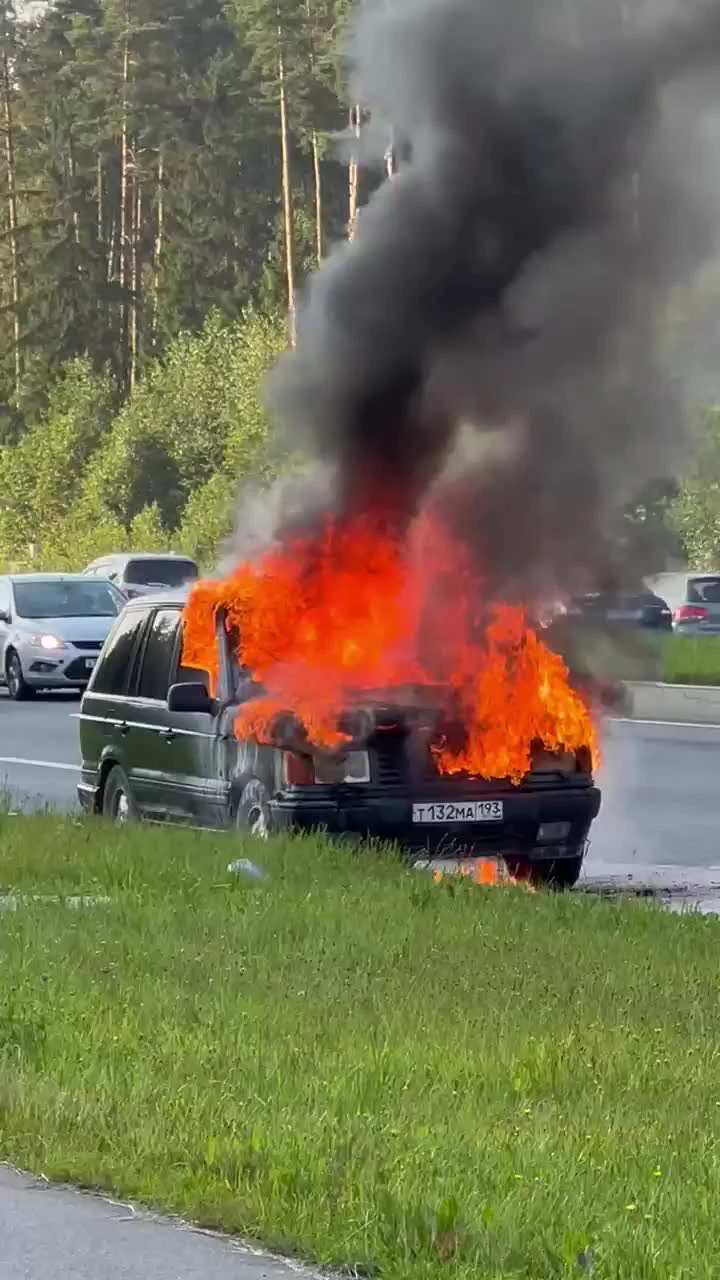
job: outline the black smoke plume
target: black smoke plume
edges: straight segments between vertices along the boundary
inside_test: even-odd
[[[369,137],[387,139],[389,128],[408,160],[360,212],[356,237],[334,251],[311,280],[298,317],[297,347],[282,358],[267,382],[270,409],[288,436],[334,468],[334,501],[342,509],[391,501],[397,520],[407,520],[422,503],[436,502],[475,550],[495,592],[509,596],[580,583],[583,573],[600,568],[618,512],[646,481],[674,473],[683,445],[683,387],[667,373],[662,324],[669,298],[714,251],[720,211],[714,107],[720,58],[720,4],[618,4],[613,0],[384,0],[361,7],[352,26],[353,99],[367,105],[372,123]]]

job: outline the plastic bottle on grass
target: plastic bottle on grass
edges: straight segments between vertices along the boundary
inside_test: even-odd
[[[228,864],[227,870],[229,873],[258,881],[265,881],[270,879],[268,872],[249,859],[242,858],[233,861]]]

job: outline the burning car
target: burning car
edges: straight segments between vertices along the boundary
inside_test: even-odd
[[[544,645],[519,606],[482,603],[481,584],[464,550],[426,513],[399,540],[368,517],[325,523],[320,531],[299,535],[253,562],[240,563],[226,579],[195,584],[183,613],[183,664],[207,674],[209,696],[218,699],[237,739],[235,773],[243,780],[234,811],[236,824],[259,833],[286,827],[392,840],[411,855],[443,858],[503,856],[513,870],[556,885],[572,885],[579,875],[590,827],[601,800],[593,779],[595,731],[587,699],[572,683],[562,659]],[[168,706],[179,711],[203,695],[200,687],[170,690]]]
[[[600,803],[589,750],[548,751],[538,742],[530,744],[528,771],[515,780],[472,777],[466,770],[443,772],[443,753],[453,739],[456,746],[468,736],[461,723],[448,721],[448,689],[422,686],[370,692],[338,718],[336,746],[318,748],[309,741],[307,729],[294,714],[276,714],[258,741],[257,729],[237,730],[240,723],[251,725],[265,694],[239,665],[226,612],[219,610],[214,617],[212,679],[184,663],[181,622],[184,599],[168,593],[129,602],[107,640],[80,709],[82,772],[78,794],[83,808],[121,822],[136,818],[234,829],[262,837],[283,828],[396,841],[409,856],[445,859],[503,856],[512,872],[560,886],[573,884],[579,873],[589,829]]]

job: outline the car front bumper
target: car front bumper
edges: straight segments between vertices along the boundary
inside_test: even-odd
[[[269,804],[275,827],[305,831],[324,830],[331,834],[347,834],[397,843],[412,853],[451,859],[458,855],[520,855],[551,859],[576,856],[584,847],[592,821],[600,810],[601,794],[595,786],[550,789],[519,789],[490,791],[463,788],[434,795],[364,791],[362,795],[348,787],[340,794],[319,796],[319,788],[299,788],[276,795]],[[502,820],[482,822],[453,822],[442,825],[413,823],[413,802],[452,800],[461,804],[479,800],[502,800],[504,810]],[[552,823],[564,823],[567,829],[560,838],[544,839],[539,828]]]
[[[47,650],[39,646],[17,646],[25,682],[29,685],[41,688],[77,688],[87,684],[99,654],[79,651],[75,648]]]

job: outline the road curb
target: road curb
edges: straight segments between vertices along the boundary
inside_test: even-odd
[[[622,715],[630,719],[687,724],[720,724],[720,687],[710,686],[668,684],[656,682],[625,682],[623,688]]]

